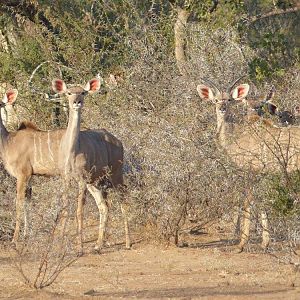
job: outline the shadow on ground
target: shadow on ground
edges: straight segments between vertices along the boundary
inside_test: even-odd
[[[109,293],[98,292],[94,290],[91,290],[84,293],[84,295],[103,297],[129,298],[133,297],[136,298],[145,299],[149,298],[154,299],[182,297],[194,297],[217,296],[233,296],[231,297],[240,296],[262,296],[266,294],[272,294],[276,295],[277,294],[286,292],[293,289],[280,289],[274,290],[266,289],[262,290],[262,289],[255,291],[255,289],[239,289],[238,291],[234,291],[231,287],[213,287],[207,288],[191,287],[186,288],[181,288],[159,289],[132,291],[124,291]]]

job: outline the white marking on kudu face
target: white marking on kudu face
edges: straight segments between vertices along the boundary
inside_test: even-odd
[[[84,101],[85,96],[88,94],[88,91],[80,87],[72,87],[68,89],[66,93],[66,96],[68,100],[70,109],[76,111],[78,111],[83,107]]]
[[[75,86],[67,88],[67,86],[63,80],[59,79],[54,79],[52,82],[52,87],[55,92],[61,94],[65,94],[68,100],[70,110],[72,110],[76,112],[78,111],[83,107],[84,101],[85,96],[89,93],[93,93],[99,90],[101,84],[101,80],[97,78],[94,78],[89,81],[84,88],[79,86]]]

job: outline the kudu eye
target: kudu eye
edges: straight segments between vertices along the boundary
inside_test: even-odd
[[[69,96],[73,94],[71,92],[67,92],[68,97]]]

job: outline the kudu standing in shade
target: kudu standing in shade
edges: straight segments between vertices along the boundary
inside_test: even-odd
[[[93,196],[99,209],[99,229],[98,240],[95,249],[100,250],[103,245],[103,242],[108,214],[108,208],[106,202],[106,192],[101,185],[108,183],[121,191],[124,186],[123,181],[123,147],[121,142],[109,132],[103,129],[99,130],[92,130],[80,131],[80,127],[81,109],[83,105],[84,97],[89,91],[94,91],[100,89],[100,80],[95,78],[89,81],[84,89],[80,87],[67,87],[63,80],[57,79],[53,80],[52,85],[54,92],[61,94],[66,94],[69,104],[69,117],[67,129],[61,139],[58,156],[58,163],[60,171],[66,181],[73,178],[79,183],[79,192],[77,213],[78,231],[82,252],[82,223],[84,198],[87,188]],[[121,208],[124,218],[125,226],[126,248],[130,248],[130,242],[128,224],[125,203],[121,203]]]
[[[238,80],[225,92],[221,92],[212,81],[205,80],[210,86],[201,84],[196,87],[201,99],[206,100],[214,101],[216,106],[217,126],[217,131],[218,141],[222,148],[236,165],[246,171],[265,173],[283,172],[287,177],[289,172],[298,170],[300,165],[300,128],[296,127],[276,127],[267,122],[260,122],[245,124],[246,125],[233,124],[228,121],[230,117],[230,110],[229,106],[231,100],[239,101],[243,100],[247,96],[249,89],[249,84],[244,84],[234,87]],[[244,217],[239,246],[241,252],[249,239],[251,206],[253,201],[253,195],[250,186],[247,190],[247,196],[244,205]],[[262,223],[263,233],[262,246],[265,250],[268,247],[270,240],[268,228],[268,220],[264,211],[262,214]]]

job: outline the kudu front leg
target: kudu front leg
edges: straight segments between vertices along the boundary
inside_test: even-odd
[[[78,245],[78,254],[80,257],[83,253],[83,232],[82,234],[83,228],[83,212],[86,194],[86,184],[84,183],[79,183],[78,206],[77,204],[77,225]]]
[[[103,246],[104,242],[104,239],[106,228],[108,217],[108,207],[102,191],[97,188],[91,184],[87,184],[87,188],[95,200],[99,211],[99,225],[98,238],[97,242],[95,246],[95,250],[99,252]]]
[[[69,194],[70,186],[71,183],[70,178],[63,178],[63,183],[62,181],[63,188],[60,206],[60,208],[58,212],[57,221],[57,225],[58,231],[62,239],[64,238],[66,234],[69,216],[69,206],[70,206],[69,202],[70,198]]]
[[[19,239],[20,231],[22,220],[24,217],[24,234],[26,234],[28,229],[27,218],[27,213],[24,213],[25,209],[26,189],[28,181],[28,177],[19,177],[21,178],[17,178],[17,187],[16,208],[16,221],[14,234],[12,242],[17,243]]]

